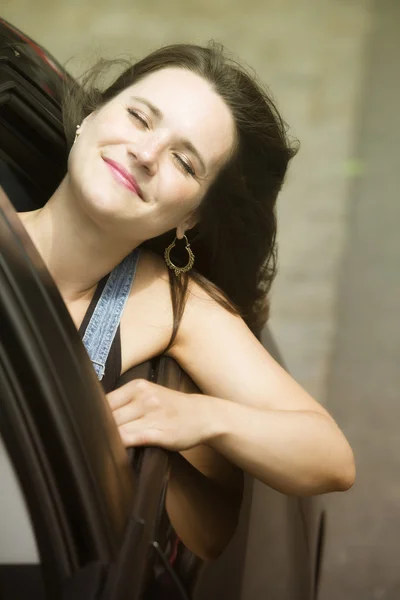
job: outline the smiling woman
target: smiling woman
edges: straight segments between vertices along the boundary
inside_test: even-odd
[[[84,119],[80,127],[79,141],[70,156],[69,171],[72,179],[84,187],[78,192],[82,202],[88,201],[102,206],[99,213],[105,214],[106,206],[118,218],[117,203],[122,203],[123,218],[129,225],[129,242],[131,249],[176,227],[179,238],[196,223],[197,217],[196,211],[220,168],[226,161],[232,149],[234,137],[234,123],[229,109],[220,97],[204,79],[186,70],[170,68],[152,73],[118,94],[104,105]],[[115,180],[144,202],[137,204],[131,194],[123,194],[120,187],[110,186],[109,171],[113,174]],[[219,136],[213,135],[218,127]],[[104,170],[104,161],[109,168]]]
[[[354,480],[353,452],[330,415],[275,362],[256,338],[268,314],[268,291],[275,273],[275,203],[294,152],[275,106],[256,81],[217,47],[175,45],[160,49],[128,68],[103,92],[94,86],[90,75],[83,85],[72,86],[65,96],[65,125],[71,144],[67,172],[60,186],[41,210],[19,215],[53,277],[88,350],[103,385],[125,446],[154,445],[176,451],[166,503],[172,522],[187,545],[203,558],[216,557],[236,526],[241,496],[242,469],[283,493],[303,495],[348,489]],[[132,381],[117,389],[119,377],[140,363],[164,353],[176,359],[204,394],[176,392],[146,381]]]
[[[82,82],[67,91],[65,103],[65,126],[68,139],[72,142],[77,123],[125,91],[125,107],[138,126],[149,133],[154,124],[159,128],[162,123],[162,107],[156,105],[157,95],[153,100],[136,87],[155,74],[162,90],[178,118],[178,132],[184,132],[179,153],[171,151],[170,159],[203,186],[198,191],[204,196],[191,222],[190,244],[196,257],[196,268],[192,275],[212,296],[229,310],[238,310],[252,329],[256,332],[266,319],[268,310],[267,294],[275,273],[275,246],[276,226],[274,209],[277,195],[283,182],[288,163],[296,151],[285,132],[285,126],[270,97],[244,69],[225,55],[222,47],[216,44],[206,48],[189,45],[174,45],[156,51],[133,65],[129,65],[109,88],[101,92],[96,82],[115,66],[116,61],[102,61],[85,76]],[[186,282],[170,277],[175,317],[174,336],[182,313]],[[146,242],[146,246],[161,256],[174,237],[174,226],[163,234]],[[205,148],[198,147],[188,134],[195,123],[204,136]],[[183,243],[174,247],[174,261],[182,266],[187,262],[187,254]],[[225,164],[220,145],[228,136],[234,136]],[[206,174],[205,152],[215,164],[215,173],[202,181]],[[178,89],[178,80],[164,71],[168,69],[179,70],[183,85]],[[207,97],[215,102],[220,112],[216,112],[213,105],[206,105],[201,88],[207,92]]]

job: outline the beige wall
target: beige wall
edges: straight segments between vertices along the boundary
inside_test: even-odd
[[[179,41],[203,43],[212,38],[220,41],[257,71],[262,81],[270,86],[284,115],[302,144],[301,152],[295,160],[279,203],[280,272],[273,291],[272,327],[289,368],[305,387],[323,401],[325,393],[325,379],[334,328],[337,269],[342,250],[347,210],[347,179],[352,170],[352,125],[357,103],[363,45],[369,28],[371,0],[353,0],[345,3],[332,0],[206,0],[199,1],[123,0],[89,2],[84,0],[1,0],[1,15],[30,35],[55,55],[63,63],[72,59],[68,66],[74,75],[100,55],[138,56],[162,44]]]

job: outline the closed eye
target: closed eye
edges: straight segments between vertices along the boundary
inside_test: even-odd
[[[144,115],[133,109],[129,108],[127,108],[127,112],[136,120],[140,122],[142,125],[148,129],[150,127],[148,122],[144,116]]]
[[[190,164],[183,159],[178,154],[174,154],[174,159],[178,162],[180,167],[186,172],[186,174],[190,175],[194,178],[196,174],[194,170]]]

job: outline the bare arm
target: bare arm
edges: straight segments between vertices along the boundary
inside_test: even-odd
[[[343,435],[332,420],[319,412],[299,410],[300,411],[264,410],[214,398],[209,398],[214,404],[215,422],[207,443],[244,470],[265,483],[285,494],[302,495],[311,495],[334,491],[344,491],[352,485],[354,477],[354,469],[352,452]]]
[[[183,456],[174,465],[169,489],[168,512],[179,535],[194,552],[204,557],[216,556],[233,532],[237,519],[241,492],[229,461],[238,469],[242,469],[283,493],[305,495],[348,489],[354,480],[354,461],[350,446],[331,416],[277,364],[240,319],[228,313],[200,290],[190,296],[176,341],[170,353],[205,394],[182,393],[145,381],[134,381],[109,394],[109,401],[125,445],[157,445],[180,452]],[[226,502],[234,497],[231,506]]]
[[[234,533],[237,525],[242,497],[243,479],[242,472],[230,465],[212,449],[205,446],[198,446],[190,450],[172,454],[170,475],[167,492],[166,507],[171,522],[176,532],[188,548],[198,556],[206,560],[217,558],[229,541]]]
[[[328,412],[318,403],[272,358],[239,317],[232,315],[212,301],[200,290],[196,289],[190,297],[176,342],[170,352],[208,397],[201,400],[208,403],[211,416],[209,429],[204,435],[204,442],[220,452],[232,462],[272,487],[285,493],[305,495],[347,489],[352,485],[355,474],[353,454],[348,442]]]

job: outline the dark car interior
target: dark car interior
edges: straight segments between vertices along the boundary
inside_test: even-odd
[[[0,561],[0,598],[130,599],[241,597],[252,508],[254,505],[253,482],[248,477],[239,530],[219,562],[204,569],[203,563],[181,544],[177,553],[165,507],[169,454],[159,448],[125,452],[104,401],[104,395],[62,299],[15,214],[42,206],[66,173],[67,148],[61,120],[60,98],[64,81],[70,77],[50,54],[11,25],[0,19],[0,383],[1,384],[0,441],[26,506],[38,555],[37,562]],[[266,556],[278,552],[279,543],[286,544],[296,537],[295,547],[290,546],[290,584],[298,587],[296,595],[278,597],[310,599],[315,597],[319,554],[320,514],[317,519],[311,502],[284,498],[273,491],[269,506],[263,508],[274,510],[274,503],[279,503],[280,518],[289,519],[294,534],[265,550]],[[175,389],[194,389],[194,384],[172,359],[161,357],[136,367],[122,377],[120,383],[142,376]],[[267,330],[262,335],[263,342],[273,354],[276,350]],[[264,485],[260,497],[269,503],[269,497]]]

